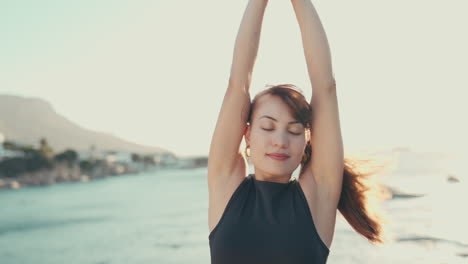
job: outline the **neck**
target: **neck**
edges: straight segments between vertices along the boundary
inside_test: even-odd
[[[264,181],[282,183],[287,183],[289,182],[291,178],[291,174],[281,175],[274,175],[262,172],[263,171],[255,170],[254,177],[257,181]]]

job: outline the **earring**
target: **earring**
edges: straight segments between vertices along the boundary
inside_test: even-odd
[[[246,157],[250,157],[250,154],[247,153],[247,148],[248,150],[249,146],[246,146],[244,152],[244,153]]]

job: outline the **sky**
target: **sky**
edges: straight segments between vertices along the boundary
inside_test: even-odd
[[[0,1],[0,93],[41,98],[49,102],[58,113],[85,128],[109,133],[136,143],[166,148],[181,156],[208,155],[211,139],[228,81],[235,39],[247,0],[149,1],[138,0],[128,1],[19,1]],[[468,109],[466,102],[468,83],[466,76],[468,67],[468,37],[464,33],[468,24],[466,1],[368,1],[314,1],[328,37],[337,87],[342,135],[346,153],[403,146],[422,151],[466,151],[468,128],[463,121]],[[265,13],[259,49],[250,90],[252,98],[268,84],[291,83],[297,85],[309,99],[312,92],[303,53],[300,31],[290,1],[270,0]]]

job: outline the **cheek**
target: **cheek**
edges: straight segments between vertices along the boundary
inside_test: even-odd
[[[298,154],[296,155],[302,156],[304,152],[306,144],[305,145],[306,141],[304,139],[300,139],[296,141],[295,142],[293,151],[296,153]]]
[[[264,136],[258,134],[256,135],[252,134],[251,137],[250,143],[252,147],[251,150],[255,152],[262,152],[265,147],[267,140]]]
[[[261,146],[268,142],[269,138],[269,135],[265,133],[260,132],[262,131],[257,131],[256,133],[252,133],[251,136],[251,140],[252,144],[256,145],[257,146]]]

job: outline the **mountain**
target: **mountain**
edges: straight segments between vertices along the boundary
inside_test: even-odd
[[[8,95],[0,95],[0,134],[3,134],[7,140],[17,141],[26,144],[30,144],[37,147],[41,138],[45,137],[48,143],[53,149],[57,153],[69,148],[79,151],[82,150],[89,150],[91,145],[95,145],[97,150],[106,150],[127,151],[141,153],[153,153],[170,152],[168,150],[156,147],[142,145],[130,142],[110,134],[89,130],[81,127],[57,113],[49,103],[39,98]]]

